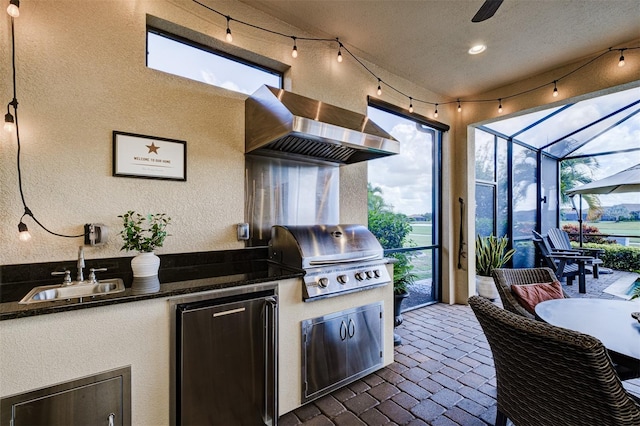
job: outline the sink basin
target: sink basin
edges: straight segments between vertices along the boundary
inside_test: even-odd
[[[41,302],[65,300],[77,298],[92,297],[122,292],[126,289],[121,278],[101,280],[96,283],[79,283],[66,286],[55,285],[43,286],[39,286],[32,289],[19,303],[22,304],[28,304]]]

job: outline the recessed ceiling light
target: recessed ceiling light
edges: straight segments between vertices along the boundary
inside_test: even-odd
[[[487,47],[483,44],[479,44],[470,48],[468,51],[469,54],[474,55],[481,53],[485,51]]]

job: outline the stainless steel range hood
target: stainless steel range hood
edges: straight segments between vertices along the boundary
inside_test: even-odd
[[[245,145],[247,154],[253,154],[288,158],[305,161],[318,161],[342,164],[348,164],[375,159],[399,153],[399,142],[364,115],[269,86],[262,86],[245,101]]]

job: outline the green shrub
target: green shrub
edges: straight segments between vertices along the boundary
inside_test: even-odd
[[[586,243],[582,245],[587,248],[596,248],[605,250],[600,256],[603,261],[604,266],[615,270],[635,272],[640,272],[640,248],[626,246],[607,244],[602,244]],[[578,244],[572,243],[573,247],[578,247]]]

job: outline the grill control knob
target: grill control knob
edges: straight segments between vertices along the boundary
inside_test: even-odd
[[[338,275],[337,278],[337,280],[339,283],[344,285],[345,284],[349,281],[349,277],[346,275]]]
[[[356,272],[355,275],[356,280],[360,281],[364,280],[365,276],[363,272]]]
[[[376,278],[380,278],[380,271],[376,269],[376,270],[373,271],[374,277]]]
[[[367,279],[371,279],[373,276],[373,272],[371,271],[366,271],[366,277]]]
[[[322,288],[326,288],[328,286],[329,282],[328,278],[322,277],[324,278],[320,278],[318,282],[318,286]]]

